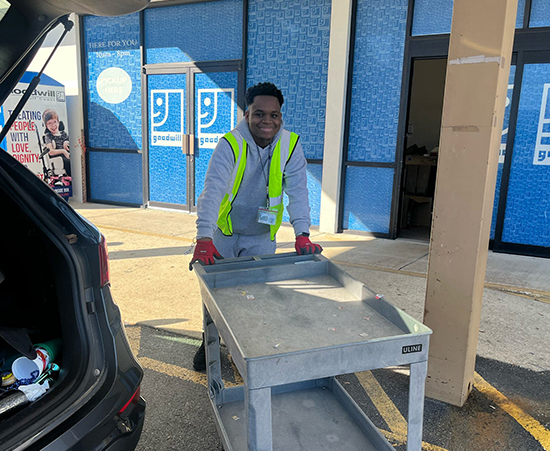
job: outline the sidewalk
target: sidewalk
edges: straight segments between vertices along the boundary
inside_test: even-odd
[[[142,324],[198,338],[202,329],[202,313],[199,289],[194,273],[187,269],[191,258],[196,216],[172,211],[118,207],[96,204],[71,203],[74,208],[98,227],[107,237],[111,268],[112,291],[127,324]],[[478,349],[478,355],[535,371],[550,371],[550,347],[545,346],[550,315],[550,259],[537,258],[489,252]],[[417,319],[422,320],[429,246],[425,243],[408,240],[389,240],[348,233],[342,234],[326,234],[312,230],[312,240],[321,244],[324,249],[323,254],[374,291],[383,294],[385,298]],[[278,252],[294,251],[294,236],[291,226],[283,226],[278,234]]]

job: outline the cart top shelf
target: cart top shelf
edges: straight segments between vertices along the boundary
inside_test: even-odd
[[[212,294],[228,323],[232,325],[232,330],[243,351],[245,357],[250,358],[367,341],[403,334],[402,330],[346,289],[330,276],[317,276],[310,278],[294,279],[213,289]]]
[[[236,259],[225,264],[208,267],[195,266],[202,286],[203,300],[210,311],[215,310],[237,342],[245,360],[291,353],[300,353],[309,350],[375,342],[411,335],[427,335],[431,332],[428,328],[374,294],[364,286],[322,256],[310,256],[298,257],[294,254],[280,254],[275,256],[250,260]]]

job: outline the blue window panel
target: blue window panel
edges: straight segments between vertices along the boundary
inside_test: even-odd
[[[203,190],[207,170],[214,148],[219,140],[236,126],[238,109],[237,101],[238,93],[238,72],[219,72],[217,73],[201,73],[195,75],[195,127],[196,147],[197,151],[195,157],[195,204]]]
[[[516,67],[514,64],[510,69],[509,81],[508,86],[503,125],[503,129],[500,148],[498,169],[492,218],[490,238],[494,240],[495,234],[496,224],[502,175],[504,163],[506,146],[508,134],[512,99],[515,75]]]
[[[412,29],[412,36],[443,34],[448,34],[451,30],[452,17],[454,0],[414,0],[413,24]],[[516,19],[516,28],[523,28],[523,22],[525,7],[525,0],[518,0],[518,9]],[[549,0],[532,0],[535,1],[546,2]]]
[[[529,27],[550,27],[550,0],[532,0]]]
[[[187,157],[182,153],[181,135],[187,132],[186,103],[187,78],[185,74],[168,74],[164,75],[148,75],[149,123],[149,195],[150,201],[187,205],[186,183],[187,179]],[[173,141],[163,141],[162,137],[173,137],[178,139]]]
[[[426,35],[443,34],[450,33],[451,27],[453,8],[454,3],[453,0],[414,0],[414,5],[412,31],[412,36]]]
[[[502,240],[503,242],[550,247],[550,146],[544,144],[542,139],[544,135],[542,124],[550,122],[550,64],[527,64],[524,68],[517,122],[511,166]]]
[[[135,153],[93,152],[89,152],[90,190],[90,198],[94,200],[99,200],[134,204],[143,205],[142,162],[142,155]]]
[[[320,209],[322,185],[322,174],[323,166],[319,164],[313,164],[309,163],[307,167],[307,183],[309,198],[311,224],[317,226],[320,224]],[[283,202],[285,208],[283,216],[283,221],[290,222],[290,219],[286,208],[287,208],[289,200],[287,195],[284,193]]]
[[[285,123],[285,128],[299,134],[306,158],[313,159],[322,159],[323,155],[330,28],[331,0],[289,0],[284,2],[259,0],[249,0],[248,16],[247,87],[261,82],[271,82],[277,85],[283,93],[285,100],[282,110]]]
[[[209,61],[242,58],[243,8],[242,0],[225,0],[167,7],[146,9],[144,13],[146,60],[148,64],[199,61]]]
[[[89,147],[112,149],[142,149],[141,94],[141,67],[139,13],[129,15],[117,17],[105,17],[85,16],[84,21],[84,36],[87,67],[88,115]],[[127,93],[127,97],[116,95],[119,91]]]
[[[384,168],[349,166],[346,172],[346,186],[344,204],[343,228],[352,230],[385,233],[389,233],[389,229],[394,175],[394,168]]]
[[[357,7],[355,49],[354,57],[348,153],[348,161],[395,162],[396,145],[401,89],[404,48],[408,0],[360,0]]]

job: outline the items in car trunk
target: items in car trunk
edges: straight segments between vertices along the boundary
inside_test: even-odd
[[[30,359],[24,356],[17,358],[12,365],[12,374],[19,380],[25,380],[30,379],[32,383],[37,379],[50,367],[50,363],[58,356],[61,343],[61,339],[57,339],[44,343],[36,344],[35,349],[37,356],[35,359]]]

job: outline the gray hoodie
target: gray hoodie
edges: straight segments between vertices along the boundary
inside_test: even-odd
[[[267,207],[267,185],[271,156],[284,127],[284,122],[271,144],[264,148],[257,146],[250,132],[248,124],[244,118],[238,124],[236,128],[241,134],[248,145],[246,168],[238,193],[234,200],[230,214],[234,233],[246,235],[256,235],[269,233],[269,226],[257,223],[258,207]],[[228,188],[235,162],[233,150],[227,140],[221,139],[215,148],[207,171],[204,189],[197,202],[197,237],[212,237],[215,230],[221,202]],[[296,235],[309,231],[310,221],[310,211],[307,186],[306,160],[299,140],[285,168],[283,178],[283,190],[289,196],[288,213]]]

